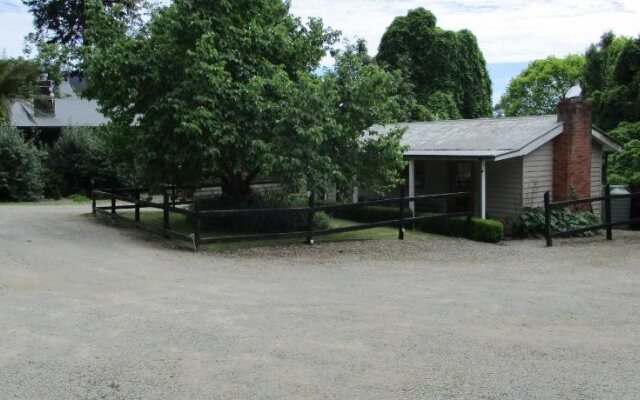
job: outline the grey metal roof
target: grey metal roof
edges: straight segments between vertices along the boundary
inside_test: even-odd
[[[429,156],[503,159],[524,155],[545,143],[561,133],[563,128],[562,122],[558,122],[555,114],[546,116],[498,118],[402,123],[383,126],[379,125],[371,127],[370,131],[385,133],[394,128],[403,127],[407,129],[401,142],[409,147],[405,155],[410,156]]]
[[[55,116],[36,116],[33,109],[33,103],[30,101],[22,101],[13,103],[11,109],[11,125],[19,127],[30,127],[34,128],[41,127],[59,127],[82,126],[92,127],[104,124],[110,121],[100,112],[96,101],[79,98],[73,91],[67,82],[63,82],[60,87],[60,91],[63,97],[55,99]]]

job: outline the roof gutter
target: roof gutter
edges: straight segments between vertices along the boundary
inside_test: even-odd
[[[623,146],[623,144],[596,126],[592,126],[592,130],[591,133],[593,138],[604,146],[609,148],[608,152],[617,152],[621,150]]]
[[[495,161],[496,155],[450,155],[426,154],[420,154],[417,152],[404,152],[404,158],[408,160],[434,159],[439,160],[453,159],[462,161],[465,160],[471,160],[476,161],[482,160],[491,161]]]

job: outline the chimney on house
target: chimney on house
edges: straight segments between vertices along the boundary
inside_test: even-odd
[[[591,103],[582,96],[583,92],[578,83],[568,91],[558,106],[558,121],[563,123],[563,132],[553,140],[553,200],[558,201],[568,200],[573,197],[582,198],[591,196],[591,150],[592,142],[591,131],[592,127],[591,116],[592,109]]]
[[[42,117],[51,117],[55,116],[55,103],[53,89],[53,82],[48,79],[48,75],[46,73],[42,73],[38,82],[37,85],[34,97],[34,110],[35,116]]]

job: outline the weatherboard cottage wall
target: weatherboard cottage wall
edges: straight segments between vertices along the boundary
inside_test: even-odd
[[[523,158],[523,207],[530,207],[535,208],[544,206],[544,202],[543,198],[546,191],[552,191],[553,181],[553,144],[551,141],[546,143]]]

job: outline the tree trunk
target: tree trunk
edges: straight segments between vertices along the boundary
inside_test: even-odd
[[[245,204],[249,202],[254,193],[251,184],[253,177],[246,173],[237,173],[223,176],[221,180],[221,187],[223,196],[228,197],[236,203],[239,204]]]

